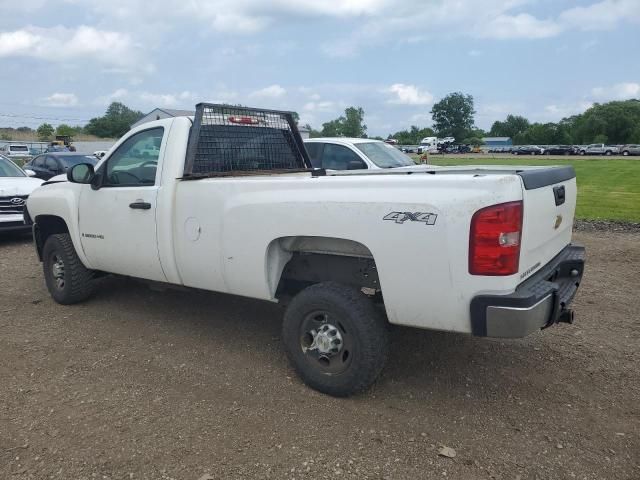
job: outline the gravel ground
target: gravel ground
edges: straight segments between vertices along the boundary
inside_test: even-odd
[[[334,399],[305,388],[286,362],[279,340],[281,308],[267,303],[202,292],[153,291],[140,283],[120,278],[106,278],[97,297],[81,305],[65,307],[53,303],[45,289],[40,267],[31,245],[25,240],[0,239],[0,479],[95,479],[305,478],[620,479],[640,479],[640,296],[640,235],[634,232],[577,232],[576,239],[588,247],[588,268],[576,302],[577,324],[561,325],[518,341],[487,340],[462,335],[394,328],[391,361],[373,390],[350,399]],[[443,446],[456,450],[453,458],[438,455]]]
[[[640,223],[609,220],[576,220],[574,225],[575,231],[599,232],[597,231],[618,233],[621,232],[633,232],[640,233]]]

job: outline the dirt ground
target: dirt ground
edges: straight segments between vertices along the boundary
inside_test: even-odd
[[[28,240],[0,239],[0,479],[164,479],[197,480],[207,474],[216,479],[267,478],[315,479],[319,478],[594,479],[639,479],[640,471],[640,233],[577,232],[576,240],[587,245],[588,267],[576,304],[577,324],[557,326],[519,341],[503,341],[401,328],[394,329],[391,359],[379,381],[370,392],[348,399],[335,399],[315,392],[302,385],[288,365],[279,341],[281,306],[204,292],[153,291],[144,285],[121,278],[106,278],[97,297],[81,305],[66,307],[55,304],[46,291],[35,252]],[[437,455],[443,445],[455,449],[454,459]]]

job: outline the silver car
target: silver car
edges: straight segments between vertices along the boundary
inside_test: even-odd
[[[640,155],[640,145],[636,144],[628,144],[628,145],[621,146],[620,151],[623,156],[636,155]]]

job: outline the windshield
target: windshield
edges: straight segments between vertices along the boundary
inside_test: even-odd
[[[96,156],[91,155],[57,155],[56,158],[58,158],[65,166],[70,167],[80,163],[89,163],[95,166],[97,162]]]
[[[391,168],[409,166],[415,165],[414,161],[408,156],[401,152],[393,146],[380,142],[368,142],[364,143],[355,143],[355,147],[363,153],[377,166],[381,168]]]
[[[18,167],[10,161],[0,156],[0,177],[24,177],[25,173]]]

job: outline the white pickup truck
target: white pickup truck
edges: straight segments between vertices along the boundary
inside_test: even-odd
[[[558,322],[572,322],[570,304],[582,279],[585,249],[571,243],[576,194],[575,174],[571,167],[402,167],[393,169],[337,171],[313,169],[290,113],[199,103],[194,117],[178,117],[150,122],[133,129],[118,142],[95,168],[86,163],[74,166],[61,181],[48,181],[29,197],[27,214],[34,223],[34,237],[49,292],[61,304],[80,303],[101,287],[96,279],[106,272],[287,304],[282,335],[285,350],[295,369],[309,386],[340,397],[368,388],[381,372],[388,353],[388,324],[496,337],[519,338]]]

